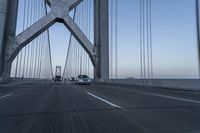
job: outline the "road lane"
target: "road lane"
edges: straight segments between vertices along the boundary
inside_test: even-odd
[[[14,85],[9,85],[11,91],[13,95],[6,99],[0,99],[0,132],[19,133],[80,133],[138,133],[185,133],[200,132],[200,108],[199,104],[172,99],[149,95],[150,92],[161,94],[181,97],[182,93],[175,92],[175,93],[163,91],[161,90],[157,91],[153,90],[153,91],[133,87],[109,85],[97,85],[85,86],[71,85],[48,82],[36,82],[15,83]],[[183,98],[189,98],[192,94],[187,95],[183,93]],[[99,98],[103,99],[113,104],[109,104],[99,99]],[[123,108],[127,110],[120,109],[111,105],[115,105]],[[87,94],[89,93],[97,97],[96,98]],[[198,101],[198,96],[194,98]],[[6,90],[1,92],[5,94]]]
[[[146,132],[150,129],[155,132],[179,132],[183,133],[198,132],[200,131],[200,126],[199,128],[200,122],[200,107],[199,103],[185,101],[181,100],[165,98],[151,95],[150,90],[142,89],[141,90],[132,86],[127,88],[125,87],[120,87],[113,85],[94,85],[93,87],[87,86],[82,86],[82,88],[91,92],[97,95],[109,100],[116,104],[121,106],[127,110],[128,110],[124,115],[129,118],[138,120],[138,123],[140,120],[147,129]],[[169,94],[166,90],[162,91],[162,89],[158,89],[158,91],[153,90],[154,93],[160,93],[165,95],[169,95],[173,92],[171,90]],[[183,97],[189,99],[193,99],[194,94],[188,94],[188,97],[185,91]],[[182,97],[183,92],[179,93],[175,91],[173,95],[178,97]],[[200,98],[195,95],[195,99],[197,100]]]
[[[178,106],[198,106],[199,104],[200,99],[200,95],[198,94],[182,92],[174,90],[175,91],[168,91],[161,89],[152,89],[152,91],[151,92],[151,88],[146,88],[130,86],[124,86],[124,87],[112,85],[105,85],[97,84],[99,85],[95,85],[92,87],[89,86],[85,88],[84,86],[81,87],[85,89],[88,91],[108,100],[111,99],[110,101],[115,103],[126,108],[134,106],[150,105],[151,106]],[[158,95],[161,95],[166,97],[158,97]],[[190,100],[190,103],[186,103],[184,102],[189,102]],[[171,97],[170,99],[168,98]]]
[[[188,91],[176,89],[161,88],[149,87],[145,87],[129,85],[123,85],[111,84],[113,85],[109,84],[98,84],[98,86],[100,86],[112,89],[116,89],[129,92],[133,92],[134,90],[134,92],[147,93],[160,93],[162,96],[162,94],[172,96],[179,96],[183,98],[188,98],[194,100],[200,100],[200,92]]]

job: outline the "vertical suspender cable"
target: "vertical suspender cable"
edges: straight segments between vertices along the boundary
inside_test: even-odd
[[[77,63],[78,63],[75,76],[79,74],[77,73],[81,74],[81,70],[80,67],[81,69],[80,65],[81,67],[80,56],[80,50],[79,43],[76,39],[76,44],[77,52],[76,57],[77,55]],[[78,22],[77,22],[79,27],[81,28],[81,11],[79,6],[78,11]]]
[[[197,38],[198,52],[198,62],[199,74],[199,78],[200,76],[200,26],[199,13],[199,0],[195,0],[196,12],[196,24],[197,34]]]
[[[39,57],[38,68],[38,76],[40,80],[41,77],[41,67],[42,63],[41,65],[42,61],[43,51],[43,44],[44,46],[43,41],[44,34],[43,33],[39,36],[40,40],[39,47],[40,45],[39,50],[39,55],[38,59]],[[43,4],[42,3],[44,2],[40,3],[40,19],[43,15],[43,13],[42,6]]]
[[[87,28],[88,30],[87,16],[88,15],[87,12],[87,7],[88,9],[87,4],[88,0],[86,0],[85,5],[85,10],[84,8],[85,12],[84,10],[85,18],[84,16],[85,29],[85,33],[88,38],[88,32]],[[83,51],[84,53],[84,73],[86,76],[87,72],[87,54],[85,50]]]
[[[35,68],[36,56],[36,52],[37,42],[36,44],[37,40],[37,39],[34,40],[33,49],[33,56],[32,69],[32,74],[31,75],[34,80],[35,78]],[[35,13],[34,18],[34,22],[35,22],[37,18],[36,14],[37,16],[37,0],[34,0],[34,13]]]
[[[118,0],[115,0],[115,78],[118,78]]]
[[[152,4],[151,6],[151,0],[147,0],[147,10],[146,8],[147,12],[146,10],[147,22],[147,59],[148,67],[147,65],[148,72],[147,70],[148,76],[148,78],[153,78],[153,62],[152,49],[153,51],[152,46],[152,21],[151,8]]]
[[[88,26],[89,28],[88,18],[89,14],[88,13],[89,5],[88,7],[89,0],[87,0],[86,5],[86,16],[85,20],[86,24],[86,33],[89,40],[89,35],[88,37],[89,33],[89,32],[88,28],[89,30]],[[86,59],[85,66],[85,74],[89,76],[88,73],[88,64],[89,60],[87,52],[85,50],[85,61]]]
[[[111,2],[110,7],[110,73],[112,79],[113,77],[113,0],[109,1]]]
[[[67,64],[69,60],[69,56],[72,43],[72,36],[73,38],[72,34],[72,32],[70,35],[68,47],[66,59],[65,64],[63,75],[63,78],[66,71],[67,67]],[[74,22],[76,17],[74,16],[76,16],[76,12],[77,8],[75,7],[73,16],[73,20]]]
[[[45,59],[43,57],[44,53],[43,55],[44,50],[43,52],[44,42],[44,34],[41,34],[41,42],[40,47],[41,45],[40,50],[40,56],[39,69],[39,79],[43,78],[41,77],[42,73],[41,75],[42,67],[42,65],[45,63],[42,61],[46,61],[42,59]],[[46,71],[46,70],[45,69],[45,71]]]
[[[153,78],[153,58],[152,51],[153,53],[152,42],[152,14],[151,10],[152,10],[151,0],[141,0],[140,3],[140,48],[141,68],[141,78],[145,79],[143,81],[144,85],[147,85],[148,82],[147,81],[148,78]]]
[[[44,50],[45,44],[46,46],[44,39],[45,41],[45,32],[41,34],[41,45],[40,43],[41,47],[41,54],[40,52],[41,55],[39,65],[40,66],[39,69],[40,67],[39,72],[39,79],[46,77],[45,76],[45,74],[48,68],[43,70],[42,72],[42,69],[45,64],[47,60],[47,59],[43,57],[46,55],[46,54]],[[40,3],[41,7],[41,17],[45,14],[44,5],[43,6],[44,1],[41,1],[41,5]]]
[[[74,68],[74,72],[73,76],[75,77],[77,73],[77,68],[78,70],[77,66],[78,68],[77,62],[78,64],[77,57],[78,50],[77,47],[77,41],[75,41],[74,46],[73,45],[74,50],[72,58],[74,57],[75,58],[75,62],[74,60],[73,65],[74,65],[76,66],[72,68]],[[73,62],[73,59],[72,60]]]
[[[32,60],[31,60],[33,56],[32,53],[33,55],[33,51],[34,39],[31,43],[30,50],[29,63],[28,62],[29,67],[29,71],[28,71],[27,75],[31,80],[32,76],[31,78],[32,66]],[[31,7],[31,24],[33,24],[34,20],[34,15],[35,17],[34,12],[34,0],[32,0]]]
[[[85,3],[85,10],[84,8],[85,12],[84,10],[85,18],[84,16],[85,29],[85,33],[88,38],[88,22],[87,21],[88,15],[87,11],[88,11],[87,7],[88,9],[87,4],[88,6],[88,0],[86,0]],[[87,75],[87,56],[85,50],[83,51],[84,53],[84,74]]]
[[[36,75],[37,71],[37,59],[38,55],[37,57],[38,53],[38,38],[36,38],[35,43],[35,55],[34,53],[35,56],[34,65],[33,78],[36,79],[37,77],[37,73]],[[35,17],[36,15],[36,20],[40,18],[38,17],[39,11],[38,0],[36,0],[35,7],[35,15],[36,13]]]
[[[37,48],[38,53],[37,58],[38,56],[37,63],[37,70],[36,74],[37,76],[37,80],[39,77],[39,66],[40,62],[39,64],[40,60],[40,50],[41,46],[40,48],[41,44],[41,34],[38,38],[38,45],[37,43],[38,47],[38,50]],[[38,16],[39,14],[38,18],[39,20],[41,13],[41,11],[40,2],[38,2]]]
[[[20,76],[20,69],[21,69],[21,58],[22,58],[22,49],[18,55],[17,57],[17,62],[16,63],[15,77],[17,77]],[[24,0],[24,4],[23,4],[23,22],[22,23],[23,23],[23,31],[25,29],[24,23],[25,23],[25,16],[27,15],[25,13],[26,13],[26,0]],[[19,71],[18,71],[18,68],[19,68]],[[18,73],[19,72],[19,73]]]
[[[145,43],[146,43],[145,38],[145,13],[144,9],[145,5],[145,1],[143,0],[142,0],[143,2],[142,7],[143,11],[142,15],[143,19],[142,25],[143,29],[143,36],[142,34],[143,38],[143,70],[144,74],[143,72],[144,76],[143,74],[144,78],[145,81],[146,77],[146,56]]]
[[[155,77],[154,76],[153,72],[154,74],[153,65],[153,48],[152,44],[153,46],[152,39],[152,0],[149,0],[149,19],[150,33],[150,61],[151,65],[150,63],[151,73],[151,78]]]
[[[149,79],[150,75],[150,48],[149,44],[150,46],[149,41],[149,31],[150,33],[149,26],[149,0],[145,0],[147,1],[146,4],[146,23],[147,35],[146,39],[147,39],[146,45],[147,53],[147,76]]]
[[[24,3],[24,5],[23,9],[24,7],[23,12],[24,12],[23,15],[23,30],[25,30],[25,24],[26,16],[26,12],[27,0],[25,0]],[[20,55],[19,59],[20,57],[19,62],[19,76],[18,74],[19,78],[21,76],[20,72],[21,73],[22,60],[23,52],[23,48],[20,53]]]
[[[82,19],[83,23],[83,31],[85,35],[87,35],[86,28],[87,28],[85,20],[87,14],[86,13],[86,4],[87,0],[85,0],[84,4],[83,13],[82,17],[83,15],[83,21]],[[85,58],[86,60],[85,56],[85,52],[83,48],[82,47],[82,52],[83,56],[82,54],[83,61],[82,62],[83,66],[82,64],[83,68],[82,66],[83,70],[83,74],[85,74],[85,65],[86,61]]]
[[[90,5],[89,7],[90,3],[90,0],[88,0],[87,3],[87,34],[89,41],[90,39],[90,22],[89,15],[89,11]],[[89,60],[90,62],[88,54],[86,54],[87,58],[86,56],[87,60],[86,65],[86,73],[89,77]]]
[[[28,60],[26,60],[27,54],[27,47],[28,45],[24,47],[24,54],[23,63],[22,76],[25,77],[26,61]],[[30,11],[30,6],[29,8],[30,4],[30,0],[28,0],[27,5],[27,16],[26,25],[26,29],[29,25],[29,21]]]
[[[32,79],[33,78],[32,74],[33,76],[33,70],[34,68],[33,67],[34,63],[33,65],[34,59],[34,53],[35,41],[34,39],[31,45],[31,53],[30,58],[31,56],[30,65],[29,63],[30,67],[29,71],[30,71],[29,73],[29,77]],[[32,10],[32,23],[34,23],[35,19],[35,14],[34,16],[35,10],[35,5],[36,7],[35,3],[37,3],[35,1],[37,0],[33,0],[32,7],[33,5]]]
[[[43,44],[44,46],[43,41],[44,33],[43,33],[39,36],[40,40],[39,47],[40,45],[39,52],[39,56],[38,69],[38,76],[40,80],[41,77],[41,67],[42,63],[41,65],[42,61],[43,49]],[[43,15],[42,5],[44,4],[42,4],[43,2],[41,4],[41,0],[40,2],[40,19]]]
[[[141,72],[141,78],[143,78],[143,45],[142,32],[143,31],[142,28],[142,0],[140,0],[140,58]]]
[[[88,5],[88,23],[89,27],[88,25],[89,34],[88,32],[89,40],[91,40],[91,14],[90,9],[91,5],[91,1],[89,0]],[[88,55],[88,61],[89,59],[88,64],[88,76],[90,76],[90,59]]]
[[[19,59],[19,55],[17,55],[16,65],[15,72],[15,78],[17,78],[18,68]]]
[[[51,48],[50,44],[51,44],[50,40],[50,36],[49,29],[47,29],[47,36],[48,46],[49,54],[50,58],[49,56],[50,60],[50,66],[51,78],[53,78],[53,72],[52,59],[51,52]],[[44,0],[45,9],[45,13],[47,16],[47,6]]]
[[[26,66],[25,77],[30,78],[28,73],[30,72],[30,64],[29,63],[31,62],[30,57],[31,45],[32,47],[33,42],[32,42],[28,44],[28,50],[27,57]],[[33,13],[32,8],[33,10],[33,0],[31,0],[30,4],[29,2],[30,6],[29,8],[30,12],[29,10],[30,13],[29,14],[30,18],[28,26],[29,25],[31,25],[33,20],[33,15],[34,17]]]
[[[81,11],[80,20],[80,27],[84,34],[84,25],[83,27],[84,21],[84,14],[83,16],[84,12],[84,2],[83,4],[80,11]],[[80,51],[79,55],[80,57],[79,56],[80,62],[80,74],[82,74],[82,68],[83,66],[82,61],[83,57],[83,53],[82,46],[81,48],[78,42],[78,46]]]

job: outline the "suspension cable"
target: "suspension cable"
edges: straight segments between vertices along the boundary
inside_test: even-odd
[[[35,63],[34,76],[34,78],[37,78],[38,74],[37,76],[38,69],[38,65],[37,64],[39,59],[38,58],[39,49],[38,51],[39,47],[39,36],[36,40],[36,48],[35,53],[36,51],[35,56],[36,54]],[[40,8],[38,0],[37,1],[36,8],[37,6],[36,11],[37,19],[41,18],[40,17],[39,14],[40,14],[40,10],[39,6]]]
[[[28,49],[27,53],[28,51],[27,56],[26,65],[26,69],[25,74],[24,74],[26,78],[31,78],[28,76],[28,72],[30,72],[30,67],[29,69],[30,64],[28,64],[32,61],[30,59],[30,55],[31,47],[33,42],[31,42],[30,44],[29,42]],[[30,8],[29,6],[30,12],[29,10],[30,13],[29,14],[30,18],[28,19],[30,19],[28,25],[29,26],[32,24],[33,18],[34,15],[32,9],[33,11],[33,0],[28,4],[30,4]]]
[[[29,74],[29,78],[32,79],[33,77],[32,78],[33,68],[34,54],[34,53],[35,39],[34,41],[33,39],[31,46],[31,51],[30,56],[32,59],[31,61],[29,58],[30,62],[29,67],[30,65]],[[34,23],[35,19],[35,14],[34,16],[35,10],[35,2],[36,0],[31,1],[33,2],[32,5],[32,23]]]
[[[143,12],[142,7],[142,0],[140,0],[140,63],[141,67],[140,65],[141,69],[141,77],[142,79],[144,74],[142,73],[144,73],[143,70],[143,43],[142,30],[143,32],[142,27],[142,20],[143,22],[142,17],[142,10]]]
[[[26,15],[26,14],[27,0],[24,0],[24,4],[23,11],[24,12],[23,15],[23,23],[22,21],[23,25],[22,23],[23,27],[22,30],[23,28],[23,32],[25,29]],[[19,55],[20,56],[19,59],[20,57],[19,62],[19,68],[18,77],[21,77],[21,73],[20,75],[21,71],[22,61],[23,53],[24,49],[22,49]]]
[[[196,30],[197,34],[197,40],[198,54],[198,65],[199,71],[198,69],[199,73],[199,79],[200,77],[200,27],[199,12],[199,0],[195,0],[195,4],[196,16],[196,26],[197,32]]]
[[[111,20],[110,25],[110,61],[111,59],[110,64],[110,77],[113,78],[113,8],[114,10],[113,5],[114,4],[113,0],[111,0],[111,4],[109,5],[111,5],[110,10],[110,17],[111,15],[110,22]]]
[[[140,1],[140,50],[141,68],[141,78],[145,79],[144,80],[144,84],[147,85],[147,83],[146,79],[153,78],[153,51],[152,34],[152,4],[151,0],[144,0]]]
[[[118,78],[118,0],[115,0],[115,78]]]
[[[47,29],[47,36],[48,46],[49,54],[50,58],[49,56],[50,60],[50,72],[52,77],[51,78],[53,77],[53,71],[52,60],[51,51],[51,47],[50,36],[49,29]],[[44,0],[45,10],[45,15],[47,15],[47,5]]]
[[[151,65],[150,63],[151,71],[151,78],[155,77],[154,76],[153,63],[153,44],[152,40],[153,42],[152,37],[152,0],[149,0],[149,22],[150,34],[149,38],[150,36],[150,61]]]
[[[66,71],[67,65],[69,58],[70,51],[72,43],[72,36],[73,38],[72,34],[72,32],[70,35],[68,47],[66,59],[65,64],[63,75],[63,78]],[[77,7],[74,8],[73,21],[75,21],[76,15],[76,13]]]
[[[143,74],[145,80],[146,78],[146,56],[145,43],[146,45],[145,36],[146,38],[145,33],[145,10],[144,12],[145,8],[144,10],[145,4],[145,0],[143,0],[142,8],[143,10],[142,16],[143,20],[142,22],[143,32],[143,36],[142,34],[143,38],[143,68],[144,74],[143,72],[144,76]]]
[[[91,7],[91,1],[89,1],[88,4],[88,19],[89,19],[88,23],[89,27],[88,25],[89,30],[88,28],[89,32],[88,34],[89,38],[88,36],[89,40],[91,40],[91,11],[89,7]],[[88,76],[90,76],[90,59],[88,55],[88,61],[89,59],[88,64]]]
[[[150,46],[149,42],[150,44],[149,39],[149,0],[146,0],[146,27],[147,31],[146,29],[147,34],[147,38],[146,36],[147,40],[146,46],[147,52],[147,76],[149,79],[150,75]]]

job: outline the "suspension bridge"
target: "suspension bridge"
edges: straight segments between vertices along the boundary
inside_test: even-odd
[[[0,133],[69,133],[169,133],[196,133],[200,132],[200,88],[199,76],[200,42],[199,1],[194,0],[191,5],[192,15],[184,14],[184,17],[189,16],[194,20],[192,33],[193,37],[189,42],[190,45],[195,44],[196,57],[192,57],[193,61],[195,62],[190,70],[184,66],[180,65],[184,71],[180,74],[184,75],[188,70],[193,72],[192,78],[187,76],[180,78],[159,78],[157,70],[162,65],[156,65],[158,59],[155,53],[161,52],[156,47],[156,42],[163,39],[159,33],[156,37],[152,34],[163,28],[167,33],[167,37],[172,36],[177,39],[174,42],[178,43],[178,36],[168,29],[163,27],[158,30],[153,25],[154,20],[153,13],[158,12],[154,7],[160,1],[152,0],[138,0],[134,1],[136,6],[130,6],[131,10],[138,11],[137,18],[134,29],[137,33],[134,32],[137,46],[135,50],[131,51],[137,57],[131,57],[128,53],[130,48],[125,49],[127,40],[120,40],[121,36],[130,36],[132,42],[133,38],[130,34],[131,26],[122,25],[120,19],[125,17],[130,18],[121,8],[122,1],[118,0],[0,0]],[[68,40],[66,44],[64,67],[53,64],[53,45],[60,45],[51,43],[54,36],[58,37],[62,33],[52,33],[50,29],[58,23],[61,24],[69,31]],[[75,78],[79,75],[88,75],[92,80],[92,85],[78,85],[68,81]],[[124,62],[130,64],[136,61],[134,68],[136,72],[133,74],[129,67],[122,67]],[[57,75],[61,76],[63,81],[59,83],[52,81]],[[181,32],[187,26],[186,22],[181,22],[176,25],[176,30],[182,23],[185,27],[181,27]],[[184,41],[188,41],[185,36],[181,36],[181,46],[184,46]],[[191,63],[191,58],[185,56],[184,59],[180,58],[189,64]],[[177,5],[174,14],[181,12]],[[167,58],[171,57],[173,51],[170,51]],[[126,68],[130,72],[123,74]],[[167,68],[168,73],[174,70]],[[189,48],[183,54],[187,55]],[[188,9],[190,5],[185,1]],[[128,8],[129,2],[126,10],[131,14]],[[166,19],[168,24],[172,20]],[[175,17],[181,20],[180,16]],[[192,29],[191,24],[188,29]],[[124,35],[122,29],[126,31]],[[173,43],[173,48],[177,45]],[[158,61],[162,63],[164,59]],[[162,52],[167,51],[165,48]],[[157,17],[156,21],[160,21]],[[124,20],[128,24],[128,20]],[[180,53],[174,55],[179,56]]]

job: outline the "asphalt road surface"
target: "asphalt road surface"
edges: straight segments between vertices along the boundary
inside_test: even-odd
[[[15,82],[0,84],[0,133],[200,133],[200,93],[196,92],[188,92],[155,88],[144,88],[135,86],[119,85],[94,84],[90,86],[71,85],[62,83],[62,84],[44,81],[45,82],[37,81],[32,82]]]

